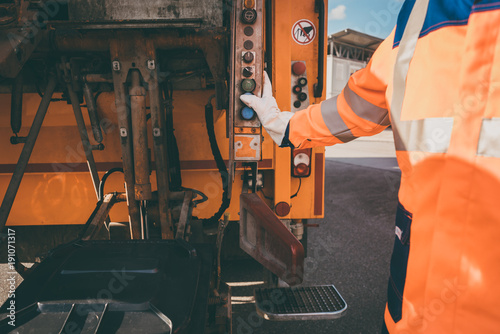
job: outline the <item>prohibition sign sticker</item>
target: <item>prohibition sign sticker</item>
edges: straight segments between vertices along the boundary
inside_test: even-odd
[[[301,19],[294,24],[292,28],[292,37],[295,42],[300,45],[306,45],[312,42],[316,36],[316,28],[311,21],[305,19]]]

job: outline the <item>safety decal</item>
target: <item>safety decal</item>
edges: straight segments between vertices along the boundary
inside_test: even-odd
[[[314,24],[310,21],[305,19],[301,19],[294,24],[292,28],[292,37],[295,42],[300,45],[306,45],[312,42],[316,36],[316,28]]]

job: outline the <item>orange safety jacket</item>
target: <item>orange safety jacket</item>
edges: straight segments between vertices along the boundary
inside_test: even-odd
[[[291,119],[284,143],[289,141],[296,147],[323,146],[346,142],[361,136],[374,135],[392,124],[398,162],[402,173],[396,222],[396,238],[391,263],[384,331],[391,333],[500,333],[500,0],[407,0],[403,5],[395,29],[374,54],[367,67],[353,74],[340,95],[296,113]]]

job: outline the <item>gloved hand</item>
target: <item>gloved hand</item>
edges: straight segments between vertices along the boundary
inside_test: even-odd
[[[262,96],[261,98],[254,95],[241,95],[239,99],[256,112],[262,125],[277,145],[281,145],[287,127],[290,119],[294,114],[291,112],[281,112],[274,97],[272,95],[272,86],[269,78],[266,72],[264,70],[264,82]]]

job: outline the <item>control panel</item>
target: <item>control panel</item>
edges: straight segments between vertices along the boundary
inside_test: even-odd
[[[232,123],[234,140],[233,145],[234,161],[256,161],[261,160],[262,142],[261,124],[254,110],[243,104],[238,97],[243,94],[250,94],[261,95],[263,76],[263,47],[264,43],[263,18],[263,0],[237,0],[233,9],[232,73],[233,83],[231,88],[233,97],[232,102]]]
[[[291,95],[291,104],[292,106],[291,111],[294,112],[307,108],[310,104],[309,99],[308,82],[307,78],[306,63],[305,61],[292,61],[291,66],[291,70],[292,74],[291,79],[292,94]]]

